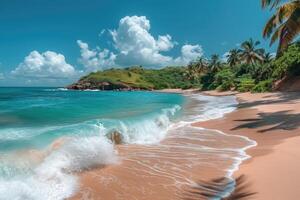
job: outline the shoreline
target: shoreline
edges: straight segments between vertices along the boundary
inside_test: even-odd
[[[229,92],[221,93],[213,91],[208,92],[173,90],[169,91],[154,91],[156,92],[179,93],[184,94],[203,94],[207,96],[224,96],[235,95],[238,101],[237,109],[229,113],[225,114],[220,118],[199,122],[191,123],[190,126],[194,126],[209,131],[216,131],[224,135],[241,137],[250,141],[256,141],[256,144],[249,145],[240,151],[245,153],[245,157],[232,164],[232,168],[227,168],[227,176],[236,177],[242,175],[246,176],[247,182],[251,183],[250,188],[251,192],[258,193],[251,199],[257,199],[261,200],[270,199],[278,200],[287,199],[293,199],[300,195],[296,187],[300,184],[300,172],[298,172],[300,165],[300,161],[292,160],[288,156],[293,154],[300,159],[300,152],[295,148],[300,145],[300,138],[297,133],[300,129],[300,96],[296,93],[270,93],[256,94]],[[120,169],[120,166],[110,166],[105,169],[95,170],[82,173],[80,182],[87,189],[89,194],[85,194],[80,190],[72,199],[78,199],[86,195],[99,198],[103,193],[101,186],[95,186],[96,182],[90,177],[111,174],[111,178],[116,175],[115,179],[121,178],[129,182],[134,185],[144,185],[147,179],[143,181],[138,179],[133,178]],[[193,179],[194,181],[201,180],[207,181],[220,177],[212,169],[199,175],[195,170]],[[140,150],[146,150],[138,145],[134,145],[128,149],[122,145],[116,148],[124,152],[121,157]],[[163,188],[155,187],[153,192],[161,195],[161,199],[169,199],[169,195]],[[116,191],[120,193],[124,192],[120,186],[110,187],[110,192]],[[137,167],[125,160],[125,168]],[[111,195],[104,192],[104,199],[110,199]],[[294,127],[285,127],[285,123],[293,125]],[[293,184],[293,176],[299,184]],[[282,155],[282,151],[290,153]],[[290,170],[294,173],[292,175],[288,174]],[[273,177],[277,181],[269,181]],[[142,199],[149,199],[144,195]],[[279,167],[280,163],[285,165]],[[288,166],[293,164],[293,168]],[[280,174],[285,174],[283,178]],[[273,166],[268,165],[272,162]],[[284,123],[280,123],[283,119]],[[281,118],[286,115],[286,118]],[[124,164],[123,162],[121,168]]]
[[[157,145],[152,146],[138,145],[124,145],[116,146],[121,157],[122,163],[117,166],[108,166],[102,169],[96,169],[84,172],[79,175],[81,188],[78,192],[72,199],[79,199],[83,197],[88,190],[91,195],[98,198],[111,199],[117,198],[112,193],[128,198],[147,199],[153,199],[153,194],[160,195],[160,199],[180,199],[177,195],[182,195],[191,185],[200,180],[207,181],[217,178],[224,177],[232,177],[233,173],[238,169],[241,163],[250,157],[246,154],[246,150],[257,144],[247,137],[238,135],[230,135],[217,129],[193,126],[195,121],[205,120],[213,120],[209,117],[216,118],[223,118],[226,113],[231,112],[236,109],[236,103],[232,102],[232,98],[226,98],[221,101],[220,108],[216,97],[201,96],[198,91],[192,90],[185,91],[179,90],[167,90],[157,92],[180,93],[184,95],[199,94],[200,99],[197,98],[197,102],[204,100],[210,102],[207,104],[199,104],[209,106],[205,109],[217,108],[213,113],[205,113],[212,110],[203,110],[203,116],[197,114],[199,112],[197,106],[192,104],[192,116],[196,114],[196,118],[189,122],[184,122],[182,129],[175,128],[176,132],[183,131],[183,135],[172,132],[167,133],[172,137],[167,137]],[[135,189],[126,188],[126,193],[124,195],[123,186],[127,184],[131,187],[135,188],[148,186],[148,191],[143,196]],[[114,183],[106,183],[99,181],[100,176],[103,179],[115,177]],[[164,182],[167,188],[153,187],[153,184]],[[176,182],[182,182],[180,187],[176,186]],[[157,166],[153,172],[152,165]],[[170,167],[178,168],[178,172]],[[104,190],[105,184],[110,186]],[[160,159],[151,159],[152,156]],[[145,182],[140,182],[142,177]],[[187,160],[181,161],[182,157]],[[175,161],[172,157],[178,158]],[[214,105],[209,105],[211,101]],[[182,175],[177,174],[179,171]],[[99,186],[95,186],[98,182]],[[129,173],[131,176],[127,177]]]
[[[231,113],[227,114],[222,118],[208,121],[195,123],[194,125],[206,128],[212,128],[217,129],[228,134],[245,136],[257,142],[257,146],[246,150],[247,154],[252,158],[242,162],[238,169],[233,176],[245,175],[248,180],[252,185],[250,186],[251,192],[257,193],[253,199],[272,199],[276,200],[287,199],[295,199],[300,193],[296,186],[300,184],[300,172],[298,172],[300,165],[300,150],[296,150],[300,143],[300,137],[298,133],[300,130],[300,95],[296,93],[266,93],[262,94],[239,93],[234,94],[239,101],[238,109]],[[206,95],[219,96],[225,94],[213,92],[205,92]]]

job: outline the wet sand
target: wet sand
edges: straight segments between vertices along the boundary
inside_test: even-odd
[[[255,147],[247,151],[253,158],[244,162],[236,173],[236,176],[243,174],[246,175],[247,180],[252,184],[250,188],[252,192],[258,192],[252,199],[264,200],[269,199],[276,200],[289,199],[287,200],[299,199],[300,193],[299,187],[300,185],[300,130],[300,93],[276,93],[256,94],[245,93],[236,95],[240,102],[238,110],[225,116],[224,118],[200,123],[197,123],[198,126],[209,128],[215,128],[230,134],[234,134],[243,135],[255,140],[259,144]],[[217,93],[213,92],[208,94],[214,95]]]
[[[227,147],[234,147],[238,148],[246,144],[238,137],[230,137],[237,135],[243,135],[258,142],[257,146],[246,151],[252,158],[243,162],[235,176],[245,174],[248,182],[252,183],[250,190],[258,193],[251,199],[270,199],[274,200],[291,199],[297,199],[300,194],[299,186],[300,182],[300,152],[298,148],[300,144],[299,130],[300,122],[300,96],[296,93],[278,93],[256,94],[245,93],[236,95],[240,102],[238,110],[224,116],[224,118],[196,123],[192,125],[220,130],[231,135],[218,135],[214,132],[199,129],[183,130],[183,137],[178,137],[178,131],[170,134],[160,145],[121,145],[117,147],[121,160],[120,164],[86,171],[80,174],[80,190],[72,199],[127,199],[148,200],[159,199],[163,200],[172,199],[182,199],[184,192],[198,180],[209,180],[224,176],[230,172],[225,170],[234,165],[238,166],[238,162],[229,158],[242,156],[240,151],[230,151]],[[221,93],[211,92],[207,95],[229,95],[233,93]],[[209,149],[198,148],[208,145]],[[211,134],[215,137],[210,138]]]
[[[254,144],[252,142],[243,137],[224,134],[217,131],[194,127],[184,124],[177,124],[169,130],[166,138],[158,144],[154,145],[118,145],[117,148],[120,159],[119,164],[98,168],[83,172],[79,175],[80,179],[80,190],[72,199],[118,199],[130,200],[134,199],[141,200],[149,200],[158,199],[162,200],[177,199],[183,199],[186,191],[199,180],[209,180],[226,176],[230,176],[241,162],[248,157],[242,149]]]
[[[110,166],[101,169],[99,168],[82,173],[80,176],[81,190],[73,199],[82,199],[88,197],[91,199],[129,199],[148,200],[159,199],[163,200],[172,199],[182,199],[186,190],[198,180],[209,180],[222,177],[232,172],[227,170],[234,167],[242,160],[237,160],[237,157],[245,157],[239,149],[247,144],[244,138],[226,135],[212,131],[197,129],[193,127],[186,128],[176,129],[176,132],[170,133],[166,139],[159,144],[155,145],[122,145],[118,146],[119,155],[121,158],[121,164]],[[178,131],[183,133],[180,137]]]

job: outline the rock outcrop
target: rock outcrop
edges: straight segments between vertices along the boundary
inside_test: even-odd
[[[89,90],[87,89],[94,90],[120,90],[125,91],[136,90],[140,90],[140,88],[135,88],[130,86],[130,85],[120,82],[116,83],[108,82],[102,81],[104,82],[98,82],[82,81],[78,81],[78,82],[73,84],[66,87],[67,89],[76,90]]]
[[[108,139],[109,139],[116,145],[122,144],[124,141],[123,142],[123,138],[121,134],[122,133],[116,132],[118,131],[114,131],[108,134],[107,135]]]

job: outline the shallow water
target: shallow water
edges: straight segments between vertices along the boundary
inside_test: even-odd
[[[163,200],[174,199],[183,199],[185,193],[190,186],[195,184],[200,180],[209,180],[226,176],[230,178],[232,174],[243,160],[248,158],[245,152],[246,149],[256,144],[247,138],[238,136],[228,135],[216,130],[209,130],[190,126],[193,121],[203,121],[221,117],[226,113],[232,112],[237,104],[237,102],[234,97],[213,97],[198,95],[188,95],[183,107],[181,116],[173,123],[169,126],[166,137],[160,143],[148,145],[130,145],[132,144],[118,146],[119,157],[122,163],[108,167],[84,172],[80,176],[81,187],[74,199],[80,199],[84,198],[93,199],[117,199],[124,200],[129,199],[146,200],[159,199]]]
[[[80,190],[83,196],[90,191],[85,187],[80,188],[80,182],[86,182],[87,187],[90,183],[97,188],[95,192],[98,199],[154,199],[156,194],[165,195],[162,199],[176,198],[182,192],[183,188],[193,183],[196,179],[211,173],[215,175],[230,176],[232,172],[243,159],[248,158],[243,149],[255,144],[246,138],[228,135],[215,131],[192,127],[192,122],[218,118],[234,110],[237,103],[234,97],[212,97],[197,95],[184,96],[177,94],[169,94],[149,92],[110,92],[88,91],[68,91],[58,88],[0,88],[0,199],[63,199],[71,196]],[[105,136],[112,131],[120,132],[125,143],[116,148]],[[77,173],[83,174],[78,181]]]

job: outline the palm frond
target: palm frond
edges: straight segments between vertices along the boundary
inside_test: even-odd
[[[292,0],[279,6],[280,0],[262,0],[262,6],[278,6],[276,13],[269,19],[264,28],[263,33],[263,37],[267,38],[271,37],[270,45],[274,44],[279,39],[279,43],[277,52],[280,54],[283,50],[287,48],[290,43],[300,34],[300,0]]]
[[[273,8],[277,6],[281,1],[282,0],[262,0],[262,7],[265,8],[269,6],[271,6],[271,8]]]
[[[276,27],[277,27],[278,23],[276,22],[276,18],[277,18],[276,14],[272,16],[268,21],[265,26],[263,30],[263,37],[266,38],[270,37],[270,36]]]

